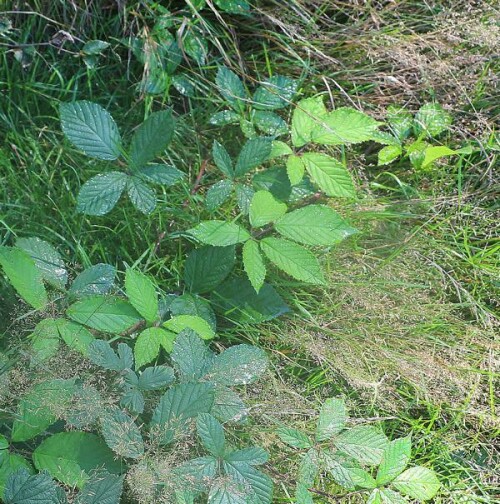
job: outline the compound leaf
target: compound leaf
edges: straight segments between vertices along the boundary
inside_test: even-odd
[[[252,499],[250,502],[257,504],[269,504],[272,502],[273,488],[273,483],[270,477],[255,468],[246,462],[232,461],[224,460],[223,465],[225,472],[237,482],[242,483],[249,491]]]
[[[150,327],[141,332],[136,341],[134,347],[135,367],[137,369],[151,362],[158,357],[162,346],[167,352],[172,351],[174,342],[176,337],[176,333],[157,327]]]
[[[194,331],[203,339],[212,339],[215,337],[215,333],[209,323],[204,319],[198,316],[192,315],[176,315],[162,325],[174,333],[178,333],[186,329],[190,329]]]
[[[363,464],[374,465],[379,464],[381,460],[388,443],[387,437],[382,432],[371,426],[358,426],[342,432],[334,438],[334,443],[337,448],[346,454]]]
[[[197,418],[197,432],[204,447],[208,451],[215,457],[223,457],[225,450],[225,439],[224,430],[221,424],[209,413],[200,413]]]
[[[232,193],[234,186],[232,180],[221,180],[210,187],[206,194],[205,198],[205,203],[209,211],[213,211],[221,206],[224,202],[228,200]]]
[[[278,435],[283,442],[294,448],[302,449],[311,448],[312,446],[311,440],[309,438],[306,434],[296,429],[283,427],[277,430]]]
[[[93,177],[84,184],[81,188],[77,198],[77,211],[86,215],[101,216],[109,212],[117,203],[126,185],[129,178],[127,174],[120,172],[113,171],[105,174],[99,174]]]
[[[250,235],[245,229],[234,223],[220,220],[213,220],[209,221],[203,221],[195,227],[186,232],[197,240],[205,244],[219,247],[223,247],[243,242],[249,239]]]
[[[168,366],[153,366],[147,368],[141,373],[137,385],[137,389],[145,391],[156,390],[164,387],[174,382],[175,378],[173,369]]]
[[[324,105],[322,97],[302,99],[297,104],[292,117],[292,142],[295,147],[301,147],[303,146],[312,140],[314,131],[317,126],[328,113]]]
[[[334,399],[330,398],[325,401],[320,411],[316,432],[316,441],[324,441],[341,432],[345,427],[347,416],[344,400],[340,399]]]
[[[172,166],[163,164],[153,164],[139,169],[136,171],[136,175],[149,182],[166,186],[171,186],[186,176],[182,171],[181,171]]]
[[[245,101],[247,98],[247,94],[242,82],[238,76],[233,71],[226,67],[220,67],[216,77],[216,83],[219,92],[230,105],[237,111],[242,111],[245,105]]]
[[[127,296],[130,302],[140,315],[142,315],[148,323],[152,323],[158,318],[158,298],[155,286],[151,279],[140,271],[134,270],[129,268],[126,272],[125,281],[125,287]]]
[[[146,215],[150,215],[156,207],[156,193],[144,182],[138,177],[132,176],[127,178],[127,193],[133,205],[141,212]]]
[[[112,288],[116,273],[115,267],[109,264],[99,263],[88,268],[81,272],[74,280],[69,290],[69,294],[78,298],[100,294],[105,294]]]
[[[412,498],[424,501],[431,499],[436,495],[440,487],[440,483],[434,471],[421,466],[417,466],[408,469],[398,476],[392,483],[396,489]]]
[[[235,176],[238,177],[243,175],[252,169],[259,166],[268,159],[271,152],[273,142],[271,138],[263,137],[249,139],[244,145],[237,159],[235,170]]]
[[[64,504],[67,502],[63,492],[55,483],[49,475],[45,473],[33,475],[25,468],[21,468],[10,475],[7,481],[3,498],[4,504],[33,504],[37,503],[50,504]]]
[[[136,459],[140,457],[144,454],[144,444],[141,433],[134,421],[128,414],[118,408],[114,408],[107,412],[101,419],[101,431],[106,444],[118,455],[122,457]]]
[[[98,472],[92,474],[90,478],[76,498],[75,504],[120,504],[120,499],[123,488],[123,477],[106,473]]]
[[[215,163],[220,170],[225,175],[229,178],[233,178],[234,174],[233,164],[230,156],[225,147],[218,142],[214,140],[212,151],[213,158]]]
[[[249,217],[252,227],[261,227],[269,223],[277,220],[285,214],[287,210],[287,207],[285,203],[278,202],[269,191],[261,190],[255,193],[251,201],[250,208]]]
[[[378,469],[376,480],[378,485],[384,485],[390,482],[401,473],[406,467],[411,457],[411,437],[407,437],[394,440],[389,442],[383,454],[381,463]]]
[[[282,76],[273,76],[262,83],[257,89],[253,96],[253,105],[256,109],[267,110],[274,110],[286,107],[297,91],[297,83],[295,80]]]
[[[258,294],[264,283],[266,272],[266,268],[261,254],[260,253],[258,243],[252,240],[248,240],[243,247],[243,263],[245,271],[256,293]]]

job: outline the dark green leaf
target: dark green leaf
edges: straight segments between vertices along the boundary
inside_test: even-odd
[[[167,366],[154,366],[146,368],[140,375],[137,385],[138,389],[146,391],[162,388],[174,382],[175,378],[174,373],[172,368]]]
[[[295,94],[297,89],[297,82],[289,78],[282,76],[273,76],[262,83],[253,96],[253,106],[258,109],[267,110],[276,110],[287,106]]]
[[[140,457],[144,454],[144,444],[140,430],[131,417],[120,409],[115,407],[104,415],[101,419],[101,431],[107,445],[118,455],[122,457],[136,459]]]
[[[123,488],[123,477],[106,473],[98,472],[92,474],[82,490],[76,498],[75,504],[120,504],[120,499]]]
[[[210,303],[201,297],[189,294],[185,294],[174,298],[169,308],[172,316],[185,315],[191,315],[203,318],[215,332],[216,328],[216,318]]]
[[[185,176],[183,172],[171,166],[162,164],[154,164],[138,169],[136,174],[149,182],[152,182],[160,185],[171,186],[180,180]]]
[[[215,457],[223,457],[225,450],[225,439],[224,430],[221,424],[211,415],[207,413],[200,413],[197,418],[197,432],[204,447]]]
[[[128,178],[127,183],[127,190],[129,198],[135,207],[141,212],[146,215],[148,215],[153,212],[156,207],[156,193],[144,182],[139,177],[133,176]]]
[[[125,173],[113,171],[112,172],[97,175],[86,182],[81,188],[77,198],[77,211],[87,215],[102,216],[109,212],[117,203],[126,185],[129,178]]]
[[[235,176],[238,177],[242,176],[250,170],[259,166],[265,162],[269,157],[272,147],[272,139],[265,137],[259,137],[257,138],[252,138],[245,143],[237,159],[235,170]]]
[[[214,354],[202,340],[192,330],[185,330],[179,334],[175,342],[171,357],[182,379],[188,381],[192,381],[197,380],[204,376],[214,360]]]
[[[73,282],[68,293],[77,298],[100,294],[106,294],[113,286],[116,270],[114,266],[107,264],[100,263],[86,269],[77,276]]]
[[[233,178],[234,174],[233,163],[229,154],[223,145],[216,141],[214,141],[212,149],[212,153],[214,161],[217,166],[221,171],[225,175],[230,178]]]
[[[206,194],[205,203],[209,211],[213,211],[221,206],[225,202],[228,200],[232,193],[234,187],[232,180],[221,180],[210,187]]]
[[[95,364],[109,370],[120,371],[133,368],[133,357],[131,349],[126,343],[118,343],[118,354],[115,354],[108,341],[96,340],[89,346],[88,355],[89,359]]]
[[[264,133],[273,137],[283,135],[288,133],[288,126],[285,120],[278,115],[272,112],[260,111],[256,111],[253,116],[254,123],[258,129]]]
[[[23,468],[10,475],[6,485],[3,502],[6,504],[63,504],[67,502],[61,495],[61,490],[46,473],[32,475],[25,469]]]
[[[247,99],[247,94],[242,82],[236,74],[227,67],[220,67],[216,77],[216,84],[220,93],[235,110],[240,111],[244,109],[245,105],[245,101]]]

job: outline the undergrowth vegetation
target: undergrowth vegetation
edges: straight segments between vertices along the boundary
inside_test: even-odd
[[[153,2],[32,2],[8,1],[0,15],[0,181],[0,389],[2,424],[0,428],[0,500],[8,504],[178,503],[247,504],[339,502],[389,504],[430,501],[438,503],[494,503],[498,486],[498,358],[500,251],[498,240],[498,103],[493,92],[498,66],[498,10],[493,2],[372,2],[196,0]]]

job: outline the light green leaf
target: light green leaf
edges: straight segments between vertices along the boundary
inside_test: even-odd
[[[257,89],[253,97],[253,105],[256,109],[267,110],[274,110],[283,108],[290,104],[290,101],[296,93],[298,85],[297,81],[283,76],[273,76],[263,82]]]
[[[113,286],[116,270],[114,266],[108,264],[100,263],[88,268],[81,272],[74,280],[69,290],[69,294],[78,298],[99,294],[106,294]]]
[[[96,175],[85,183],[81,188],[77,198],[77,211],[87,215],[102,216],[109,212],[117,203],[127,183],[129,177],[125,173],[113,171],[108,173]]]
[[[321,122],[315,126],[314,130],[311,135],[311,140],[316,143],[327,145],[339,145],[360,143],[372,139],[373,134],[381,124],[369,116],[355,109],[347,107],[341,107],[329,113],[325,116],[321,118]]]
[[[6,504],[33,504],[37,503],[50,504],[66,504],[67,502],[64,492],[54,482],[48,474],[41,474],[31,475],[27,469],[20,467],[17,471],[11,474],[7,480],[2,502]]]
[[[342,432],[334,438],[334,443],[337,448],[346,454],[352,457],[363,464],[375,465],[380,463],[384,452],[387,446],[388,442],[387,438],[382,432],[375,428],[370,426],[358,426]]]
[[[212,339],[215,337],[215,333],[207,321],[198,316],[186,315],[177,315],[166,321],[163,326],[174,333],[178,333],[186,329],[190,329],[194,331],[203,339]]]
[[[302,156],[303,163],[313,182],[317,184],[328,196],[352,198],[356,197],[356,191],[350,174],[346,168],[338,161],[330,156],[319,153],[307,153]]]
[[[380,150],[378,154],[378,166],[383,166],[387,165],[391,163],[399,157],[401,156],[402,152],[402,145],[388,145]]]
[[[108,48],[110,44],[107,42],[100,40],[92,40],[85,43],[82,49],[82,52],[87,55],[97,55],[101,54],[104,50]]]
[[[234,246],[220,247],[205,246],[194,250],[189,254],[185,262],[183,278],[188,290],[195,293],[204,293],[212,290],[224,280],[233,269],[235,260],[235,251]]]
[[[405,437],[389,442],[383,454],[382,461],[378,469],[376,480],[378,485],[384,485],[390,482],[405,469],[411,457],[411,437]]]
[[[292,149],[284,142],[278,140],[274,140],[272,143],[271,153],[270,153],[268,158],[269,160],[273,159],[287,155],[289,155],[293,153]]]
[[[228,200],[231,195],[233,191],[234,186],[232,180],[220,180],[220,181],[211,186],[207,192],[206,195],[205,203],[209,211],[213,211],[221,206],[224,202]]]
[[[262,250],[269,260],[286,273],[298,280],[314,284],[324,284],[325,280],[317,259],[312,253],[300,246],[286,240],[269,237],[264,239],[260,242]]]
[[[255,193],[251,201],[250,208],[249,217],[252,227],[261,227],[269,223],[277,220],[285,214],[287,210],[286,204],[277,201],[271,193],[264,190],[260,190]]]
[[[98,472],[91,475],[91,477],[87,482],[81,492],[77,495],[75,504],[120,504],[120,499],[123,488],[123,477],[101,472]]]
[[[204,447],[215,457],[223,457],[225,450],[225,439],[224,430],[221,424],[211,415],[207,413],[202,413],[198,415],[196,424],[197,426],[197,432]]]
[[[242,176],[252,169],[257,167],[264,163],[268,159],[271,152],[273,142],[271,138],[263,137],[259,137],[255,138],[252,138],[245,143],[237,159],[237,160],[234,172],[236,177]]]
[[[189,294],[184,294],[174,298],[169,307],[169,310],[172,316],[183,315],[194,315],[203,318],[215,332],[216,328],[216,317],[212,307],[208,301],[201,297]]]
[[[442,108],[441,104],[435,103],[427,103],[421,107],[415,116],[414,125],[414,131],[417,136],[423,135],[427,137],[435,137],[447,130],[452,122],[452,116]]]
[[[38,383],[25,396],[21,398],[18,404],[18,411],[15,419],[13,425],[11,438],[13,442],[27,441],[42,433],[57,420],[57,412],[63,410],[65,404],[68,403],[75,389],[75,384],[73,379],[68,380],[58,379]]]
[[[32,349],[34,353],[33,358],[36,363],[42,362],[56,355],[59,348],[59,335],[56,323],[54,319],[43,319],[38,323],[30,337],[32,344]]]
[[[134,347],[135,366],[137,370],[144,365],[149,363],[158,357],[162,346],[167,352],[171,352],[173,348],[173,344],[176,338],[176,334],[158,327],[150,327],[141,332],[136,341]]]
[[[242,111],[245,106],[245,101],[247,98],[247,93],[240,78],[232,71],[226,67],[220,67],[216,77],[216,84],[219,92],[236,111]]]
[[[304,433],[296,429],[290,428],[281,427],[276,431],[281,440],[285,443],[292,447],[300,449],[307,449],[312,447],[312,443],[308,436]]]
[[[45,241],[33,236],[32,238],[21,238],[16,241],[16,247],[21,249],[28,253],[41,273],[43,278],[49,283],[55,287],[64,290],[66,284],[68,279],[68,275],[63,261],[60,255],[54,247]]]
[[[260,253],[258,243],[252,240],[248,240],[243,247],[243,263],[245,271],[257,294],[263,286],[266,274],[266,268],[262,257]]]
[[[182,171],[181,171],[169,165],[161,164],[152,164],[137,170],[136,175],[146,180],[146,181],[165,186],[171,186],[186,176]]]
[[[115,453],[121,457],[136,459],[141,457],[144,453],[144,442],[140,431],[138,427],[130,416],[118,408],[115,407],[106,413],[101,419],[101,429],[102,435],[107,444]]]
[[[210,221],[203,221],[195,227],[186,231],[189,234],[202,243],[219,247],[223,247],[239,243],[244,242],[250,238],[249,234],[245,229],[234,223],[220,220],[212,220]]]
[[[60,337],[70,348],[75,350],[86,356],[88,355],[88,350],[90,346],[95,340],[94,335],[83,326],[63,318],[59,318],[54,321]]]
[[[320,411],[316,432],[316,440],[321,442],[329,439],[333,436],[340,433],[345,427],[347,416],[345,405],[345,402],[341,399],[335,399],[329,398],[324,403]]]
[[[91,433],[74,431],[54,434],[43,441],[33,452],[33,459],[35,466],[38,470],[47,470],[54,478],[67,485],[82,488],[89,478],[92,470],[103,468],[113,474],[119,474],[125,469],[120,461],[115,461],[113,453],[99,437]]]
[[[127,179],[127,193],[133,205],[141,212],[146,215],[148,215],[153,212],[156,207],[156,193],[144,182],[138,177],[132,176]]]
[[[162,437],[163,444],[167,444],[173,441],[177,430],[182,429],[188,419],[195,417],[201,413],[208,413],[211,409],[214,399],[214,388],[212,384],[206,382],[202,383],[191,383],[183,383],[172,387],[163,395],[153,413],[151,424],[152,429],[159,430]]]
[[[390,128],[396,137],[401,141],[407,138],[411,131],[413,124],[413,118],[411,113],[401,107],[395,106],[389,106],[387,110],[387,119],[389,123]]]
[[[20,249],[0,246],[0,264],[13,287],[24,300],[36,309],[43,309],[48,301],[47,294],[43,282],[43,277],[41,271],[37,268],[33,259],[24,251]]]
[[[312,495],[308,490],[308,486],[298,482],[296,486],[296,492],[295,494],[296,504],[314,504]]]
[[[132,138],[130,146],[130,160],[132,165],[137,168],[140,168],[163,152],[173,138],[174,133],[175,123],[171,109],[152,113],[139,127],[135,132]]]
[[[408,469],[397,477],[392,483],[396,489],[412,498],[423,501],[432,499],[437,493],[441,485],[435,473],[431,470],[422,466],[419,466]]]
[[[313,133],[316,127],[328,113],[324,105],[322,97],[316,97],[314,98],[309,98],[299,101],[297,104],[292,117],[292,144],[296,147],[301,147],[313,140]]]
[[[272,136],[276,136],[283,135],[288,133],[288,126],[285,120],[278,115],[272,112],[262,111],[256,111],[253,115],[253,121],[256,127],[265,134]]]
[[[268,359],[265,352],[261,349],[256,347],[244,344],[240,344],[231,347],[215,357],[212,365],[205,374],[205,378],[218,385],[234,386],[250,384],[254,382],[266,372],[268,365]]]
[[[92,296],[76,302],[69,307],[66,312],[69,318],[79,323],[100,331],[115,334],[123,333],[135,325],[142,321],[142,318],[132,305],[121,299],[109,296]]]
[[[230,124],[235,124],[239,122],[240,118],[239,114],[231,110],[224,110],[214,114],[210,117],[209,122],[211,125],[222,126]]]
[[[445,157],[461,154],[469,154],[472,152],[472,148],[468,147],[456,150],[451,149],[446,146],[430,146],[425,149],[424,154],[424,158],[422,164],[422,169],[428,166],[438,159]]]
[[[148,323],[153,323],[158,317],[158,298],[155,286],[151,279],[139,271],[128,268],[126,272],[125,283],[126,294],[130,302],[140,315],[142,315]]]
[[[351,235],[357,232],[355,229],[348,225],[346,221],[332,209],[326,206],[320,205],[309,205],[286,214],[275,223],[275,228],[281,235],[294,241],[308,245],[333,245],[341,241]]]
[[[78,148],[85,152],[88,156],[105,160],[112,160],[117,159],[121,152],[121,139],[119,131],[111,115],[103,108],[98,104],[87,101],[77,101],[72,103],[62,103],[60,106],[60,116],[62,129],[67,138]]]
[[[290,181],[291,185],[295,185],[301,182],[303,178],[305,170],[305,166],[303,162],[301,157],[293,155],[288,157],[286,165],[287,173],[288,177]]]
[[[230,178],[234,177],[233,163],[229,154],[223,145],[216,141],[214,141],[212,149],[212,154],[214,161],[216,165],[223,174]]]

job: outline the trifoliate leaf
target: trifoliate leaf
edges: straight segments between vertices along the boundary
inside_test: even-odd
[[[370,426],[358,426],[342,432],[334,438],[334,443],[337,448],[346,454],[352,457],[363,464],[375,465],[380,463],[384,452],[388,443],[387,437],[382,432],[375,428]]]
[[[120,172],[113,171],[108,173],[96,175],[85,183],[81,188],[77,198],[77,211],[86,215],[101,216],[109,212],[117,203],[126,185],[129,178],[127,174]]]
[[[286,213],[287,209],[286,204],[277,201],[271,193],[267,191],[262,190],[256,192],[253,197],[250,206],[249,218],[252,227],[261,227],[271,222],[276,221]]]
[[[389,442],[383,454],[381,463],[378,469],[377,476],[377,485],[384,485],[390,482],[401,473],[406,467],[411,457],[411,438],[407,437]]]
[[[156,293],[155,285],[149,277],[138,271],[129,268],[126,272],[125,281],[125,287],[127,296],[130,302],[140,315],[142,315],[148,323],[152,323],[158,318],[158,297]]]
[[[146,364],[150,363],[158,357],[162,347],[168,352],[172,351],[174,342],[176,337],[176,333],[157,327],[150,327],[141,332],[136,341],[134,347],[135,367],[138,369]]]
[[[245,143],[237,159],[234,172],[236,177],[242,176],[252,169],[257,167],[264,163],[269,157],[272,147],[272,139],[265,137],[259,137],[255,138],[252,138]]]
[[[114,266],[107,264],[100,263],[86,269],[77,276],[73,282],[69,290],[69,294],[78,298],[100,294],[105,294],[112,288],[116,274],[116,270]]]
[[[198,415],[196,424],[197,426],[197,433],[205,449],[211,453],[215,457],[223,457],[225,450],[225,439],[224,430],[221,424],[211,415],[207,413],[202,413]]]
[[[163,164],[152,164],[137,170],[136,175],[149,182],[170,187],[180,180],[185,177],[185,174],[181,171],[169,165]]]
[[[261,254],[259,250],[259,246],[257,242],[250,240],[244,243],[242,255],[243,255],[243,263],[245,271],[251,283],[257,294],[258,294],[264,283],[266,272],[266,268]]]
[[[189,234],[202,243],[219,247],[223,247],[243,242],[249,239],[250,235],[245,229],[234,223],[220,220],[213,220],[209,221],[203,221],[195,227],[186,231]]]
[[[398,490],[409,497],[423,501],[431,499],[436,495],[441,485],[435,473],[431,470],[421,466],[417,466],[406,470],[395,479],[392,484]]]
[[[141,212],[146,215],[148,215],[153,212],[156,207],[156,193],[140,178],[136,176],[132,176],[127,179],[127,193],[133,205]]]

